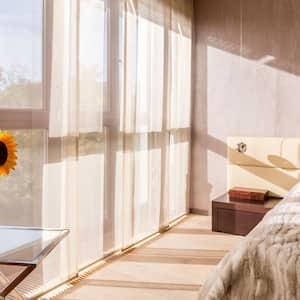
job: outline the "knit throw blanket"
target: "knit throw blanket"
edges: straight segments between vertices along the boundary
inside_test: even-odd
[[[234,250],[222,259],[211,276],[200,290],[198,300],[293,300],[300,299],[300,187],[299,185],[290,191],[288,196],[269,212],[264,218]]]

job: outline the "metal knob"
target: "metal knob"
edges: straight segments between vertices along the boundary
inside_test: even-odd
[[[241,153],[245,153],[247,150],[247,145],[245,143],[241,142],[237,144],[237,151]]]

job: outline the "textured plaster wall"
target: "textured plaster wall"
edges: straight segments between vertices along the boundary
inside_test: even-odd
[[[210,201],[226,191],[226,138],[233,135],[264,137],[262,136],[295,137],[300,137],[300,0],[194,0],[194,6],[195,25],[194,32],[194,71],[193,93],[194,105],[192,119],[192,149],[191,208],[202,212],[210,210]]]

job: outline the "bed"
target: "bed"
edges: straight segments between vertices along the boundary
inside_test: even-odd
[[[230,138],[228,142],[228,187],[235,185],[266,188],[270,190],[272,195],[284,198],[275,208],[265,215],[263,219],[235,249],[222,259],[199,292],[198,300],[293,300],[300,299],[300,186],[299,181],[300,159],[300,139],[244,138]],[[247,144],[246,151],[241,151],[235,146],[240,143]]]

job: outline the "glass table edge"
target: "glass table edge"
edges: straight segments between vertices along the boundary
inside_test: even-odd
[[[25,230],[29,230],[50,231],[56,231],[60,233],[60,235],[54,239],[52,243],[51,243],[46,247],[35,257],[31,260],[13,259],[1,259],[1,256],[0,259],[0,265],[9,265],[28,266],[33,265],[37,266],[43,258],[44,258],[70,233],[70,229],[52,228],[32,227],[20,226],[1,226],[0,224],[0,230],[2,229]]]
[[[18,226],[4,225],[0,225],[0,229],[4,229],[21,230],[31,230],[48,231],[59,231],[57,232],[69,231],[69,229],[61,228],[53,228],[41,227],[35,226],[37,227],[23,226]]]

